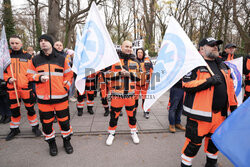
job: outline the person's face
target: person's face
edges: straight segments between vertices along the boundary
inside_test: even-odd
[[[137,57],[140,59],[144,58],[143,57],[143,51],[142,50],[138,50],[137,53]]]
[[[63,44],[59,41],[58,41],[54,44],[54,48],[61,52],[63,49]]]
[[[23,46],[21,40],[18,38],[10,38],[9,42],[11,47],[14,51],[19,51],[22,47]]]
[[[124,41],[121,47],[121,51],[125,54],[131,54],[132,52],[132,43],[129,41]]]
[[[202,47],[201,46],[200,51],[202,55],[211,59],[214,59],[218,57],[219,56],[218,47],[217,45],[212,45],[208,46],[210,45],[206,45]]]
[[[34,53],[34,51],[32,47],[28,47],[27,50],[27,52],[31,55],[35,54]]]
[[[226,48],[225,51],[227,54],[234,54],[234,53],[236,49],[235,47],[229,47],[231,48]]]
[[[48,41],[45,39],[41,39],[40,42],[40,46],[41,50],[46,51],[50,50],[52,47],[52,46],[49,41]]]

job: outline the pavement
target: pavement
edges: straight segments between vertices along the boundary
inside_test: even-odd
[[[43,137],[36,138],[32,133],[26,117],[26,111],[22,104],[21,111],[22,116],[20,128],[21,132],[14,140],[6,142],[4,139],[9,132],[9,124],[0,124],[0,167],[7,167],[17,166],[22,167],[56,166],[65,167],[71,166],[102,167],[118,167],[128,166],[141,167],[150,167],[154,166],[159,167],[175,167],[180,166],[180,160],[181,150],[185,141],[185,132],[178,131],[174,134],[170,133],[168,129],[169,124],[167,107],[169,96],[169,92],[167,92],[152,106],[149,120],[144,118],[141,106],[137,114],[137,125],[139,132],[140,144],[136,145],[132,142],[128,125],[128,121],[125,110],[123,109],[124,115],[119,118],[117,132],[114,142],[112,146],[106,146],[105,143],[107,136],[107,132],[109,117],[103,117],[104,111],[99,96],[95,98],[94,115],[87,113],[85,108],[83,116],[77,116],[76,103],[70,102],[71,125],[75,134],[72,137],[72,144],[74,148],[74,153],[68,156],[63,149],[58,123],[54,123],[54,128],[57,134],[57,142],[59,153],[56,157],[51,157],[48,152],[48,144],[44,142]],[[205,155],[202,147],[193,162],[194,167],[204,166],[205,162]],[[229,160],[220,153],[219,156],[219,167],[229,167],[233,166]],[[182,124],[186,125],[186,117],[182,115]],[[37,112],[37,104],[35,107]]]

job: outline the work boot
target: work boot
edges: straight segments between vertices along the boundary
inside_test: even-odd
[[[105,107],[105,111],[104,115],[105,117],[108,116],[110,111],[109,112],[109,107]]]
[[[94,113],[93,110],[93,106],[87,106],[88,113],[91,115],[95,114]]]
[[[115,135],[115,133],[109,133],[108,137],[106,141],[106,145],[110,146],[111,145],[112,145]]]
[[[176,132],[175,127],[174,125],[169,125],[169,130],[171,133],[175,133]]]
[[[63,145],[67,154],[72,154],[73,152],[73,148],[70,142],[71,138],[70,136],[65,137],[67,138],[63,138]]]
[[[35,125],[37,126],[32,126],[32,132],[36,135],[34,136],[38,137],[42,135],[42,133],[39,128],[39,125]]]
[[[217,160],[218,159],[214,159],[207,157],[207,158],[206,162],[205,167],[218,167]]]
[[[181,163],[181,167],[192,167],[192,165],[190,166],[186,165],[183,163]]]
[[[48,140],[47,141],[49,145],[50,153],[51,156],[56,156],[58,153],[58,151],[56,143],[55,138],[53,138]]]
[[[78,116],[82,116],[83,114],[83,108],[77,108],[78,112]]]
[[[123,116],[123,112],[121,111],[119,115],[119,116]]]
[[[7,137],[6,136],[6,141],[12,140],[14,137],[20,133],[20,129],[18,128],[11,128],[11,130]]]
[[[11,116],[6,116],[6,117],[3,123],[6,124],[10,122],[11,122]]]
[[[0,123],[4,123],[5,119],[6,119],[6,115],[2,115],[1,120],[0,118]]]
[[[147,119],[149,119],[149,112],[144,112],[144,117]]]
[[[180,124],[175,124],[175,126],[176,128],[181,130],[184,131],[186,130],[186,128]]]

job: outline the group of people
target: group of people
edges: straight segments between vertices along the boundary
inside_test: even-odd
[[[20,131],[19,127],[21,118],[19,101],[22,99],[27,111],[27,116],[33,132],[36,136],[41,136],[42,133],[49,145],[50,155],[55,156],[58,152],[53,124],[56,118],[60,128],[64,147],[67,154],[73,153],[73,148],[70,142],[73,131],[70,125],[70,118],[68,97],[71,92],[72,95],[72,83],[77,74],[73,73],[71,69],[73,58],[73,52],[68,55],[63,52],[63,46],[60,41],[54,42],[52,38],[47,34],[43,34],[39,39],[41,49],[39,54],[33,57],[22,49],[22,40],[17,36],[12,36],[9,41],[10,45],[11,65],[7,67],[4,73],[4,80],[1,80],[1,89],[0,93],[1,99],[1,110],[6,111],[2,116],[6,115],[4,120],[11,115],[10,130],[10,132],[6,138],[7,141],[13,139]],[[185,131],[186,140],[182,151],[181,160],[181,166],[185,167],[192,166],[192,160],[196,155],[202,143],[203,138],[205,138],[205,151],[207,156],[206,167],[212,167],[217,165],[218,150],[211,140],[211,136],[215,130],[226,118],[229,111],[233,111],[237,108],[237,104],[230,68],[222,61],[232,59],[236,46],[232,44],[227,45],[225,51],[220,56],[218,46],[224,42],[210,37],[202,39],[199,43],[198,49],[210,68],[204,66],[198,67],[185,75],[170,91],[169,128],[171,132],[175,132],[175,127]],[[153,66],[150,60],[146,55],[143,49],[137,49],[136,56],[133,53],[131,41],[126,40],[122,43],[120,52],[118,51],[120,62],[88,76],[86,81],[87,109],[88,113],[93,115],[94,96],[96,89],[95,83],[97,79],[99,82],[101,100],[105,111],[104,116],[110,115],[110,119],[108,129],[107,145],[112,145],[114,139],[119,117],[123,106],[125,106],[132,139],[136,145],[140,142],[136,125],[136,114],[139,104],[139,99],[140,93],[142,98],[142,107],[144,102],[153,70]],[[246,77],[246,84],[245,99],[249,97],[250,68],[249,54],[244,61],[244,73]],[[84,94],[77,93],[77,108],[78,116],[83,115],[84,99]],[[42,123],[42,132],[39,129],[39,125],[36,112],[33,108],[37,98],[41,125]],[[181,125],[181,113],[187,116],[187,121],[186,128]],[[148,119],[150,110],[144,112],[144,117]],[[36,83],[35,92],[32,88],[32,83]],[[112,98],[109,106],[108,94]],[[10,107],[11,114],[8,109]]]

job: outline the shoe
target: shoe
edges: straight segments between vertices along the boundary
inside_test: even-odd
[[[1,120],[0,118],[0,123],[4,123],[5,119],[6,119],[6,115],[2,115]]]
[[[32,132],[36,135],[34,136],[38,137],[42,135],[42,133],[39,128],[39,125],[35,125],[37,126],[32,126]]]
[[[6,141],[12,140],[14,137],[20,133],[20,129],[18,128],[11,128],[11,130],[7,137],[6,136]]]
[[[207,157],[206,158],[206,162],[205,167],[218,167],[217,160],[218,159],[214,159]]]
[[[57,123],[57,117],[55,115],[55,118],[53,122],[53,123]]]
[[[144,117],[147,119],[149,119],[150,115],[149,117],[149,112],[144,112]]]
[[[175,133],[176,131],[175,126],[173,125],[169,125],[169,130],[171,133]]]
[[[50,153],[51,156],[56,156],[58,153],[58,151],[56,143],[55,138],[53,138],[48,140],[47,141],[49,145]]]
[[[78,109],[78,116],[82,116],[83,114],[83,109],[81,108],[82,109]]]
[[[175,124],[175,127],[178,129],[185,131],[187,129],[185,127],[180,124]]]
[[[109,112],[110,112],[108,107],[104,109],[106,110],[105,111],[104,115],[106,118],[109,114]]]
[[[73,152],[73,148],[70,142],[71,138],[70,136],[65,137],[67,138],[63,138],[63,145],[67,154],[72,154]]]
[[[123,112],[121,111],[119,115],[119,116],[123,116]]]
[[[6,117],[3,123],[6,124],[10,122],[11,122],[11,116],[6,116]]]
[[[93,115],[94,113],[92,108],[94,107],[92,106],[87,106],[87,110],[90,115]]]
[[[139,144],[139,139],[137,133],[138,132],[135,132],[131,133],[131,135],[132,139],[135,144]]]
[[[106,141],[106,145],[110,146],[111,145],[112,145],[115,135],[116,134],[109,133],[108,137]]]
[[[191,166],[186,165],[183,163],[181,163],[181,167],[193,167]]]

